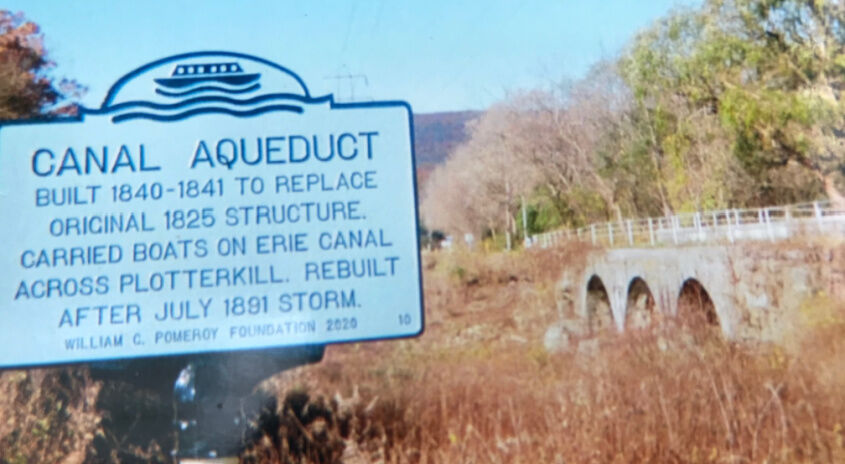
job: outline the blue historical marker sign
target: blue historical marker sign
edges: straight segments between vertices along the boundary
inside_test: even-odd
[[[403,337],[421,333],[423,324],[410,106],[403,102],[336,103],[331,96],[313,97],[297,74],[264,59],[230,52],[199,52],[170,57],[146,65],[117,80],[98,109],[82,108],[78,119],[6,123],[0,127],[0,210],[3,216],[0,292],[0,367],[21,366]]]

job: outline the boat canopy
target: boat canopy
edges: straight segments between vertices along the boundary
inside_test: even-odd
[[[177,65],[172,74],[172,76],[181,76],[202,75],[228,73],[239,73],[243,72],[239,64],[235,62],[231,62],[227,63],[189,64]]]

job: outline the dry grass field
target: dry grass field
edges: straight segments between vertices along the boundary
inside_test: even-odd
[[[777,345],[726,342],[711,329],[672,325],[626,334],[604,333],[560,354],[548,355],[542,344],[544,331],[556,319],[555,282],[561,263],[583,260],[584,250],[570,249],[555,254],[482,255],[440,253],[426,257],[425,287],[427,327],[424,335],[414,340],[329,347],[323,363],[278,375],[264,385],[278,394],[281,406],[265,436],[244,456],[247,462],[435,463],[668,463],[845,462],[845,307],[821,295],[795,312],[794,332]]]
[[[559,318],[554,286],[563,262],[574,266],[584,258],[585,250],[572,248],[549,253],[486,254],[458,252],[425,255],[426,332],[416,339],[330,346],[322,363],[281,373],[265,381],[261,387],[277,398],[277,405],[256,420],[255,441],[241,456],[244,463],[845,463],[845,306],[822,294],[795,310],[792,332],[777,344],[726,342],[712,330],[671,324],[624,334],[606,333],[586,339],[570,339],[569,349],[550,355],[542,345],[546,329]],[[4,373],[0,385],[0,463],[80,462],[100,425],[93,401],[100,385],[87,379],[83,368]],[[139,450],[136,462],[148,462],[153,453]]]

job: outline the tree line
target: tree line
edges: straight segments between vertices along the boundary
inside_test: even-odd
[[[0,121],[67,115],[76,113],[76,107],[67,102],[84,94],[85,88],[72,80],[55,78],[49,73],[56,66],[48,57],[44,44],[44,38],[37,24],[26,19],[24,13],[14,13],[7,10],[0,10]]]
[[[841,97],[845,82],[845,4],[826,0],[706,0],[701,7],[674,11],[634,37],[617,60],[598,63],[583,80],[519,92],[492,106],[470,126],[470,138],[430,175],[420,207],[426,226],[454,233],[471,233],[495,238],[522,231],[521,208],[527,205],[529,234],[561,226],[577,227],[593,222],[710,209],[764,206],[827,198],[845,209],[845,105]]]

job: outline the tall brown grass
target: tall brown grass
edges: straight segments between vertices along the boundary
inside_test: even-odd
[[[255,422],[253,443],[241,455],[245,463],[845,463],[845,305],[834,297],[821,292],[791,313],[791,328],[778,343],[730,342],[721,338],[716,330],[680,321],[624,334],[604,333],[585,339],[571,338],[568,350],[549,355],[540,343],[547,328],[559,318],[557,282],[562,268],[582,266],[587,249],[564,249],[550,253],[481,254],[458,251],[425,256],[426,332],[417,339],[331,346],[323,362],[279,374],[261,385],[278,399]],[[99,387],[78,368],[3,372],[0,387],[0,463],[80,462],[98,432],[100,418],[93,406]],[[146,462],[145,454],[138,452],[136,462]],[[89,453],[89,463],[98,455]]]
[[[88,445],[92,441],[100,423],[100,416],[95,407],[99,386],[90,380],[86,370],[81,368],[61,369],[15,370],[0,373],[0,464],[58,463],[77,463],[83,460]]]
[[[605,334],[583,343],[586,348],[549,356],[539,344],[544,329],[554,317],[553,274],[542,271],[548,257],[526,254],[518,258],[446,256],[448,262],[430,263],[426,276],[429,328],[418,340],[331,347],[324,363],[279,375],[265,386],[280,393],[279,427],[262,430],[265,437],[244,455],[245,462],[549,463],[845,462],[845,389],[845,307],[823,297],[796,312],[794,336],[778,345],[727,342],[709,328],[684,328],[682,324],[624,334]],[[579,259],[577,250],[554,259]],[[290,407],[294,396],[300,406]]]

